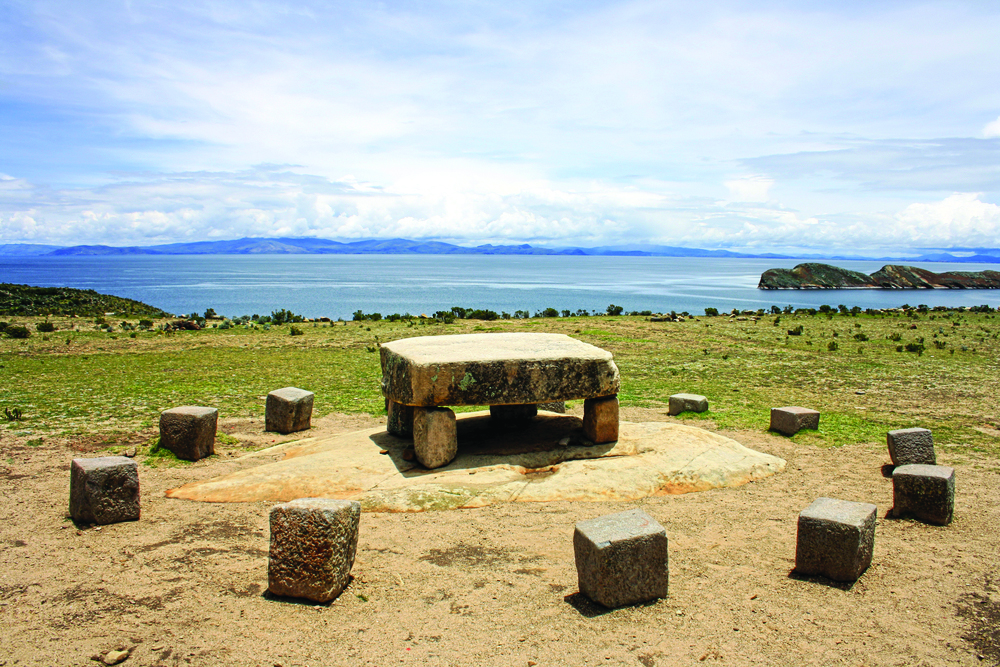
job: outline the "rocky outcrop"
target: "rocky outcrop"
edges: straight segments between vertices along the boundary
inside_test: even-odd
[[[758,289],[1000,289],[1000,272],[990,270],[979,272],[958,271],[938,273],[915,267],[895,265],[887,265],[870,275],[821,263],[802,263],[791,269],[770,269],[762,273]]]

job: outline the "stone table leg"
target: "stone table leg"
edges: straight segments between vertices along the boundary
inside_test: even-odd
[[[457,453],[457,429],[455,413],[451,409],[442,407],[413,407],[413,435],[415,456],[421,464],[430,469],[441,467],[452,461]]]
[[[387,431],[394,435],[402,437],[408,437],[412,435],[413,431],[414,408],[411,406],[403,405],[387,399]]]
[[[619,436],[619,402],[616,395],[586,399],[584,405],[584,434],[587,439],[597,444],[617,441]]]

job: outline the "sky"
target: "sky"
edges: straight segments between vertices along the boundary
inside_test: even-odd
[[[283,2],[268,0],[0,0],[0,243],[144,245],[247,237],[396,238],[439,240],[468,245],[523,242],[545,246],[651,244],[756,251],[864,251],[1000,248],[1000,2],[818,2],[646,2],[555,1]]]

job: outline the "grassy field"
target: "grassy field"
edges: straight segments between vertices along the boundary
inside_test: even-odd
[[[621,405],[665,409],[669,395],[682,391],[707,395],[712,409],[703,415],[684,415],[693,422],[708,420],[723,429],[767,430],[770,407],[788,405],[814,407],[822,412],[820,431],[799,433],[795,440],[823,447],[884,440],[886,430],[918,426],[933,429],[936,443],[956,453],[978,452],[992,455],[1000,452],[999,378],[1000,322],[994,313],[949,312],[883,315],[767,315],[759,318],[699,317],[680,322],[652,322],[643,317],[611,316],[489,321],[459,320],[450,325],[425,321],[322,323],[299,323],[302,335],[290,335],[290,327],[209,329],[197,331],[98,331],[90,319],[52,317],[56,331],[41,334],[35,328],[42,318],[14,318],[12,324],[27,325],[32,334],[26,339],[0,338],[0,432],[37,442],[46,438],[88,439],[113,445],[155,428],[161,410],[188,403],[218,407],[221,417],[263,416],[264,396],[272,389],[292,385],[316,392],[315,414],[350,412],[382,413],[378,343],[409,336],[498,331],[561,332],[611,351],[622,373]]]

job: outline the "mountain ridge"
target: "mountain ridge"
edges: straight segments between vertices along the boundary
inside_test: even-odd
[[[1000,249],[979,248],[961,249],[974,254],[961,256],[941,251],[930,252],[916,257],[865,257],[853,255],[834,255],[754,253],[645,244],[626,244],[591,247],[539,247],[526,244],[462,246],[445,242],[402,239],[372,239],[342,242],[328,239],[284,237],[245,238],[231,240],[187,242],[141,246],[82,245],[62,246],[35,244],[0,244],[0,255],[25,257],[62,256],[159,255],[326,254],[545,255],[685,257],[767,259],[820,259],[832,261],[942,262],[961,263],[1000,263]]]

